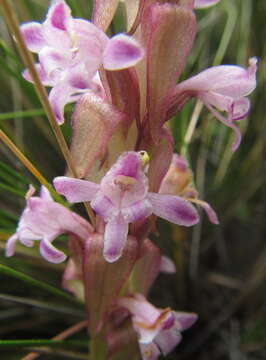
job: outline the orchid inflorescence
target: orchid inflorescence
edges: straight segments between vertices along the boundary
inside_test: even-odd
[[[129,346],[133,350],[137,338],[142,359],[149,360],[157,359],[161,353],[166,356],[181,341],[181,332],[191,326],[197,318],[195,314],[156,308],[146,300],[151,287],[160,272],[175,273],[175,266],[149,238],[152,233],[156,234],[156,216],[178,225],[189,227],[199,223],[199,216],[194,203],[204,209],[211,223],[218,224],[217,214],[208,203],[199,199],[193,180],[193,174],[185,157],[174,153],[174,142],[166,122],[184,107],[191,98],[198,98],[218,120],[236,132],[233,150],[237,149],[241,140],[241,134],[236,122],[248,115],[250,108],[248,96],[256,86],[256,58],[250,58],[248,68],[230,65],[214,66],[178,83],[179,78],[183,71],[196,34],[195,8],[206,8],[216,4],[221,0],[179,0],[173,1],[139,0],[133,5],[129,0],[124,1],[127,23],[127,32],[109,37],[105,33],[113,18],[119,1],[94,0],[92,22],[72,17],[70,8],[64,0],[53,0],[43,23],[31,22],[21,25],[21,32],[29,50],[37,54],[38,60],[35,66],[43,85],[51,88],[49,95],[50,104],[59,125],[64,123],[64,108],[67,103],[76,103],[72,119],[72,138],[70,152],[79,178],[64,176],[56,177],[53,182],[55,189],[71,203],[88,202],[96,217],[96,224],[92,224],[65,206],[54,201],[46,187],[42,186],[39,196],[35,196],[32,185],[26,196],[26,206],[22,214],[15,234],[8,239],[5,255],[10,256],[14,254],[17,241],[31,248],[36,241],[40,241],[40,253],[48,262],[57,263],[64,262],[68,256],[51,243],[61,234],[68,234],[70,254],[63,279],[63,286],[85,302],[89,318],[89,329],[92,340],[100,333],[108,345],[109,359]],[[30,72],[26,69],[23,73],[24,79],[32,82]]]

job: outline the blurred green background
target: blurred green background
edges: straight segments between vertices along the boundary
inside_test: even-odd
[[[184,334],[184,341],[168,359],[215,360],[221,359],[240,360],[266,359],[266,212],[265,205],[266,195],[265,184],[266,180],[265,135],[266,130],[265,111],[266,52],[266,0],[221,0],[220,4],[210,9],[197,11],[198,23],[198,34],[183,79],[212,65],[231,64],[247,65],[249,56],[259,57],[258,87],[251,97],[252,109],[249,117],[240,123],[243,135],[242,144],[235,154],[231,153],[232,133],[204,110],[188,150],[200,198],[205,199],[216,209],[220,220],[220,226],[211,225],[202,213],[202,223],[188,232],[160,223],[160,246],[175,260],[178,271],[176,276],[161,275],[151,295],[155,303],[181,310],[199,313],[199,321],[191,330]],[[5,241],[14,231],[24,204],[24,195],[30,182],[39,187],[36,181],[4,144],[0,141],[0,190],[1,194],[0,221],[0,283],[0,340],[35,339],[49,339],[66,328],[82,320],[85,312],[74,301],[55,291],[60,288],[63,265],[53,265],[46,262],[39,256],[37,249],[28,249],[18,246],[17,255],[8,260],[4,256]],[[32,86],[20,77],[23,67],[3,17],[0,17],[0,68],[1,98],[0,127],[17,145],[50,182],[55,176],[63,174],[65,165],[47,120]],[[39,359],[86,359],[86,334],[84,330],[73,338],[76,343],[57,345],[52,354],[49,342],[48,354],[42,355]],[[18,0],[13,2],[19,21],[42,21],[48,6],[48,0]],[[190,102],[171,123],[178,153],[195,103]],[[12,348],[7,342],[0,342],[0,358],[10,360],[21,359],[28,351],[17,342]],[[75,17],[89,18],[92,4],[87,0],[68,0]],[[111,27],[112,31],[121,30],[121,13],[118,13]],[[18,278],[20,271],[42,282],[37,284],[30,279]],[[70,127],[67,123],[63,128],[66,139],[70,137]],[[71,116],[72,106],[67,107],[67,118]],[[46,289],[43,281],[55,287]],[[60,245],[66,246],[63,237]],[[19,273],[10,273],[13,268]],[[27,344],[32,347],[39,344]]]

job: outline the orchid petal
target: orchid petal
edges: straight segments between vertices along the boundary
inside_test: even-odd
[[[184,81],[177,85],[176,88],[179,92],[190,91],[200,92],[209,91],[217,92],[222,95],[229,96],[235,98],[239,98],[243,96],[246,96],[252,92],[256,86],[256,82],[257,58],[249,58],[249,67],[246,69],[240,66],[230,65],[223,65],[211,67]]]
[[[30,51],[38,53],[46,44],[46,42],[43,36],[42,29],[42,25],[36,22],[32,22],[24,24],[20,27],[21,31],[24,39],[27,46]]]
[[[44,86],[54,86],[54,81],[48,78],[48,77],[41,65],[38,63],[36,63],[35,66],[37,72],[41,81]],[[32,83],[34,83],[34,81],[32,79],[28,69],[27,69],[22,72],[22,74],[23,78],[28,81]]]
[[[194,7],[200,9],[200,8],[204,8],[212,6],[220,2],[220,0],[195,0],[195,4]]]
[[[71,57],[75,54],[74,58],[76,63],[83,62],[86,66],[87,78],[90,79],[94,76],[102,64],[102,55],[104,50],[108,43],[109,39],[105,33],[103,32],[93,24],[88,21],[81,19],[73,19],[73,31],[76,33],[75,46],[70,52]]]
[[[212,207],[206,202],[201,200],[196,199],[195,202],[196,203],[197,203],[203,208],[207,215],[210,222],[214,224],[219,224],[219,221],[216,213]]]
[[[120,258],[127,239],[128,229],[128,222],[126,222],[122,214],[118,214],[120,215],[115,216],[112,220],[108,221],[106,225],[104,237],[104,258],[109,262],[114,262]]]
[[[148,200],[144,200],[140,201],[130,205],[130,207],[122,209],[122,213],[126,221],[130,223],[131,222],[135,222],[139,220],[141,220],[151,215],[152,213],[152,207]]]
[[[207,104],[205,104],[208,109],[213,113],[213,115],[225,125],[233,129],[235,133],[235,137],[234,141],[232,145],[232,150],[233,152],[236,151],[239,146],[241,142],[242,135],[240,130],[231,119],[228,119],[226,118],[211,106]]]
[[[62,252],[55,248],[51,243],[49,239],[45,238],[40,242],[40,252],[43,257],[48,261],[55,264],[63,262],[66,258],[66,255]]]
[[[44,46],[39,53],[39,60],[42,68],[44,72],[50,80],[55,81],[60,78],[61,73],[68,64],[70,59],[67,53],[65,54],[61,51],[50,47]]]
[[[163,354],[165,356],[173,350],[180,342],[182,338],[182,336],[180,332],[179,332],[174,328],[173,328],[169,330],[161,331],[157,336],[154,341],[158,346]]]
[[[58,29],[63,30],[67,30],[67,21],[69,20],[71,12],[70,8],[66,5],[65,1],[59,0],[55,1],[54,2],[47,15],[47,19],[50,21],[52,26]]]
[[[170,258],[166,256],[162,256],[161,259],[160,268],[160,272],[168,274],[172,274],[176,273],[176,268],[175,264]]]
[[[248,116],[250,109],[250,100],[247,98],[244,98],[234,101],[232,111],[232,118],[234,121],[243,119],[244,118],[247,116]]]
[[[73,203],[80,202],[85,202],[90,201],[94,198],[96,193],[99,189],[99,185],[89,181],[71,178],[62,176],[63,177],[56,177],[53,181],[54,186],[57,192],[65,196],[69,202]]]
[[[127,68],[135,65],[144,57],[144,52],[142,48],[138,42],[133,38],[124,34],[118,34],[109,40],[103,54],[103,65],[105,69],[110,70],[118,70]]]
[[[94,211],[99,215],[106,221],[108,221],[113,218],[113,217],[118,215],[119,211],[119,208],[115,206],[112,202],[110,198],[104,195],[100,192],[98,192],[95,197],[91,203],[91,205]]]
[[[42,236],[36,232],[32,231],[32,230],[29,225],[29,227],[27,227],[27,220],[21,229],[19,224],[19,229],[18,233],[19,237],[19,241],[24,245],[28,247],[33,247],[34,245],[34,240],[41,240],[42,238]]]
[[[194,313],[178,312],[174,311],[173,313],[178,323],[180,323],[182,327],[182,330],[185,330],[189,328],[197,321],[198,317],[198,315]]]
[[[71,10],[65,2],[66,1],[58,0],[53,3],[48,12],[47,17],[45,21],[42,25],[43,34],[44,38],[48,45],[58,49],[70,49],[72,46],[72,39],[70,35],[71,27]]]
[[[174,316],[169,308],[165,309],[158,309],[146,300],[142,294],[135,294],[131,297],[127,297],[119,299],[118,304],[126,308],[131,313],[133,322],[133,326],[136,331],[139,335],[139,343],[144,344],[151,343],[162,330],[170,321],[171,327],[175,320]]]
[[[165,219],[178,225],[189,226],[195,225],[199,221],[199,217],[197,212],[195,208],[191,204],[185,200],[177,196],[167,195],[166,194],[148,193],[148,199],[151,203],[153,207],[153,213],[158,216]]]
[[[33,197],[28,201],[30,208],[29,219],[30,225],[30,229],[32,233],[32,237],[29,239],[33,238],[35,232],[37,237],[35,239],[41,239],[44,237],[48,237],[50,238],[54,236],[54,234],[61,234],[66,232],[74,234],[82,239],[86,239],[91,232],[92,234],[92,228],[90,224],[76,213],[72,212],[63,206],[53,201],[47,201],[42,199],[38,197]]]
[[[10,237],[9,238],[7,241],[6,245],[5,254],[8,257],[10,257],[14,255],[15,251],[15,246],[18,239],[18,237],[16,233],[14,234]]]
[[[53,201],[53,199],[49,191],[46,187],[42,185],[40,191],[40,197],[45,200],[48,201]]]
[[[89,85],[86,78],[84,80],[84,75],[86,75],[86,70],[84,64],[80,64],[73,68],[69,68],[69,71],[61,81],[53,87],[49,94],[49,100],[57,121],[60,125],[64,123],[64,106],[68,103],[70,103],[79,99],[81,95],[88,91]]]

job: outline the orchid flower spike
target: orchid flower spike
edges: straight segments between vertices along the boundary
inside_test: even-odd
[[[49,98],[54,113],[59,124],[64,123],[64,107],[67,103],[74,102],[83,94],[89,91],[97,92],[101,94],[103,90],[97,79],[97,73],[100,67],[109,70],[118,70],[127,68],[133,66],[143,58],[143,49],[135,39],[124,34],[119,34],[109,39],[103,31],[90,22],[85,20],[72,18],[70,9],[64,0],[54,0],[49,9],[46,19],[43,23],[33,22],[26,23],[21,26],[21,30],[28,49],[33,52],[38,54],[39,58],[39,63],[35,65],[43,85],[52,87]],[[27,69],[24,73],[24,78],[29,81],[32,81]]]
[[[48,190],[42,185],[39,197],[33,196],[35,189],[31,186],[26,196],[26,206],[20,218],[16,233],[14,234],[8,239],[6,247],[6,256],[11,257],[14,253],[17,240],[27,247],[31,247],[34,245],[34,241],[40,240],[40,253],[48,262],[57,263],[63,262],[66,258],[65,254],[57,249],[52,245],[52,241],[61,234],[66,233],[73,234],[79,238],[86,240],[93,230],[90,224],[85,220],[58,203],[54,202]]]
[[[128,310],[131,316],[134,330],[137,332],[140,349],[143,360],[157,360],[161,353],[165,356],[173,350],[176,345],[178,345],[182,338],[181,332],[192,326],[197,319],[197,315],[193,313],[179,312],[172,311],[170,308],[162,309],[157,308],[147,301],[143,295],[139,294],[134,294],[133,296],[123,297],[117,300],[117,304],[122,307]]]
[[[90,201],[93,209],[106,223],[104,238],[104,256],[107,261],[112,262],[116,261],[121,255],[126,241],[129,229],[129,224],[146,218],[152,214],[152,213],[176,224],[186,226],[191,226],[197,223],[199,219],[197,212],[193,206],[185,200],[177,196],[153,193],[148,191],[148,180],[145,174],[145,168],[149,157],[145,151],[136,152],[130,151],[122,154],[102,179],[100,184],[84,180],[80,180],[67,177],[58,177],[54,179],[54,185],[58,193],[63,194],[69,202],[85,202]]]
[[[194,7],[198,9],[202,8],[206,8],[214,5],[220,2],[220,0],[195,0],[195,2]]]
[[[257,59],[253,57],[249,59],[249,67],[246,69],[240,66],[226,65],[216,66],[205,70],[193,77],[178,84],[170,96],[171,107],[174,103],[177,104],[183,97],[182,104],[184,104],[184,97],[187,101],[192,97],[198,97],[213,114],[220,121],[235,131],[235,140],[232,147],[233,152],[237,149],[241,141],[241,133],[235,122],[244,118],[248,115],[250,108],[250,102],[247,96],[256,88],[256,83]],[[228,116],[224,116],[219,112],[226,112]]]

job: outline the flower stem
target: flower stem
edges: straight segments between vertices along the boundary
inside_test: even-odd
[[[17,147],[5,133],[0,129],[0,138],[5,144],[15,155],[31,173],[41,184],[48,188],[48,189],[59,202],[62,203],[62,199],[50,184],[44,177],[30,161]]]
[[[65,330],[51,339],[56,340],[63,340],[69,337],[83,329],[85,327],[86,327],[88,322],[86,321],[82,321]],[[34,352],[32,352],[30,353],[21,359],[22,360],[34,360],[40,356],[41,354]]]
[[[89,360],[106,360],[107,358],[107,346],[105,337],[100,333],[91,339],[90,344]]]
[[[184,156],[186,154],[187,148],[189,144],[190,143],[197,124],[199,117],[203,107],[203,103],[199,100],[197,100],[193,113],[191,117],[189,125],[185,136],[184,139],[183,147],[182,147],[181,152]]]

